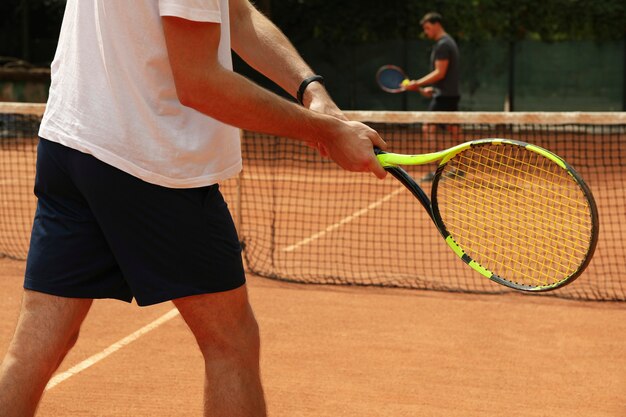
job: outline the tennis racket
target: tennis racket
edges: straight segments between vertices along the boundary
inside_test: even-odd
[[[375,148],[378,159],[384,168],[408,188],[424,207],[448,245],[465,263],[484,276],[500,284],[519,290],[535,292],[553,290],[574,281],[588,265],[594,252],[599,232],[598,212],[591,191],[576,171],[558,156],[542,148],[522,142],[504,139],[484,139],[464,143],[440,152],[418,155],[390,154]],[[400,165],[420,165],[440,161],[434,176],[430,198]]]
[[[384,65],[378,69],[376,76],[376,80],[380,88],[384,91],[391,93],[398,93],[406,91],[403,83],[408,83],[409,80],[407,76],[401,68],[393,65]]]

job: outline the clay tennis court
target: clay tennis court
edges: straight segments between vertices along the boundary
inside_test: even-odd
[[[477,295],[405,290],[287,284],[249,276],[249,292],[262,332],[262,370],[270,416],[363,416],[370,417],[433,416],[547,416],[618,417],[626,415],[626,309],[623,303],[584,302],[515,295]],[[61,374],[108,349],[119,347],[114,352],[47,391],[38,416],[201,416],[203,362],[191,335],[178,315],[120,347],[119,342],[172,310],[170,302],[145,309],[111,300],[96,301],[82,329],[80,341],[59,369]],[[0,262],[2,298],[0,302],[0,354],[4,354],[18,312],[23,262],[4,260]]]
[[[242,197],[227,183],[223,190],[245,235],[247,269],[286,280],[356,284],[352,286],[306,285],[271,280],[249,273],[249,294],[261,328],[262,348],[262,372],[270,416],[363,416],[368,417],[427,416],[626,416],[626,305],[622,302],[586,302],[542,296],[525,296],[511,291],[488,295],[371,287],[361,285],[402,285],[446,289],[472,288],[474,292],[499,292],[503,288],[478,276],[451,254],[419,206],[414,216],[407,216],[405,207],[417,204],[393,179],[354,188],[355,176],[332,168],[292,170],[306,163],[306,154],[278,167],[270,162],[249,161],[240,180],[246,191]],[[144,308],[115,301],[96,300],[84,324],[79,341],[50,383],[38,416],[197,416],[202,414],[203,362],[192,336],[170,303]],[[614,180],[597,183],[598,168],[584,167],[592,178],[594,191],[604,196],[599,208],[603,222],[598,255],[585,275],[560,291],[567,296],[614,297],[614,292],[624,291],[623,220],[624,168],[606,167]],[[19,175],[10,164],[2,167],[2,251],[23,258],[33,203],[30,193],[34,158],[7,146],[0,161],[21,159]],[[19,309],[24,261],[4,259],[0,260],[0,356],[6,351]],[[319,195],[332,186],[335,191],[333,209],[323,205]],[[365,242],[377,249],[363,260],[353,261]],[[401,274],[427,264],[429,276],[406,277]],[[409,248],[415,254],[396,261],[397,252]],[[573,151],[588,158],[593,146]],[[417,179],[429,171],[421,167],[412,173]],[[371,231],[374,220],[381,230],[395,233]],[[347,267],[353,276],[340,281]]]

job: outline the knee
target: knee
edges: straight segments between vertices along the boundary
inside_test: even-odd
[[[258,324],[252,313],[226,327],[221,326],[211,329],[204,334],[206,336],[197,339],[200,349],[205,359],[227,358],[229,357],[238,360],[245,360],[249,358],[258,359],[260,347],[260,334]]]
[[[249,361],[258,360],[260,340],[259,327],[247,298],[247,290],[244,286],[234,290],[222,293],[194,296],[175,300],[175,304],[189,328],[192,332],[206,361],[215,360],[242,361]]]

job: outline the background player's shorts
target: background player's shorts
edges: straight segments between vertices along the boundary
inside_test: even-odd
[[[60,296],[78,298],[114,298],[130,302],[134,296],[139,305],[148,305],[186,296],[231,290],[245,284],[245,277],[241,257],[241,249],[232,219],[217,185],[187,189],[173,189],[150,184],[106,164],[89,155],[41,138],[38,148],[35,190],[38,200],[27,263],[24,288]]]
[[[428,111],[458,111],[459,109],[458,104],[459,106],[460,96],[437,96],[432,98],[429,104]]]

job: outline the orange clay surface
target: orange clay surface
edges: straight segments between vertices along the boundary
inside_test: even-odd
[[[405,290],[297,285],[281,283],[251,276],[248,285],[252,303],[260,325],[262,341],[262,372],[270,416],[296,417],[331,416],[390,417],[417,416],[626,417],[626,304],[567,301],[549,297],[516,295],[473,295]],[[39,409],[38,417],[79,416],[201,416],[203,364],[192,337],[178,315],[48,390]],[[60,374],[106,349],[173,309],[171,302],[147,308],[109,300],[96,301],[84,324],[79,342],[59,369]],[[24,262],[0,260],[0,355],[4,355],[18,315]]]

